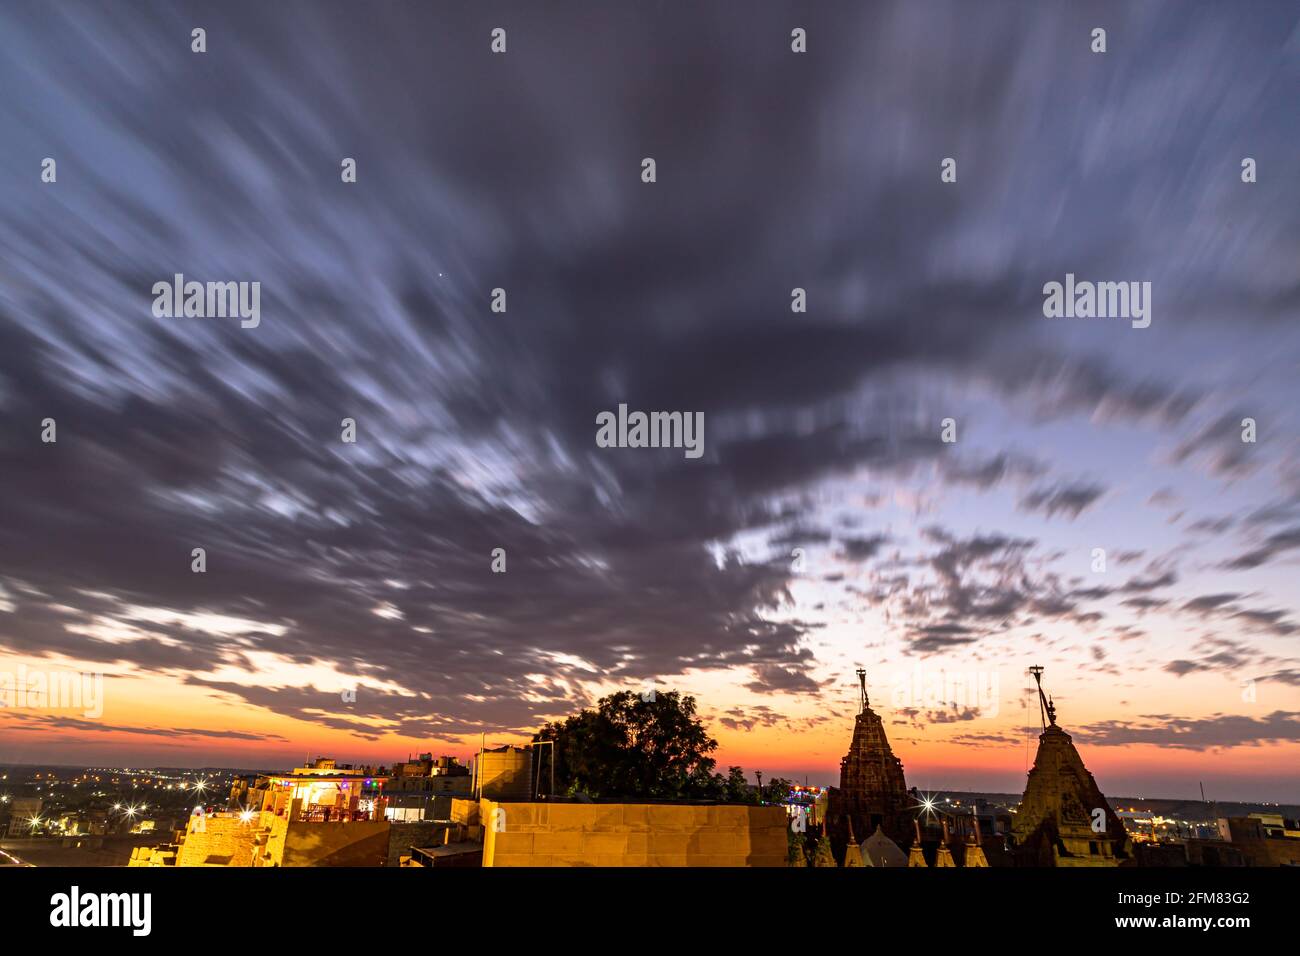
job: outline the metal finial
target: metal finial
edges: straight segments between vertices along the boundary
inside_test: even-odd
[[[1041,681],[1044,670],[1043,666],[1035,665],[1028,668],[1028,673],[1034,677],[1036,682],[1040,704],[1040,725],[1045,733],[1048,715],[1051,715],[1051,725],[1055,725],[1054,709],[1044,696]]]

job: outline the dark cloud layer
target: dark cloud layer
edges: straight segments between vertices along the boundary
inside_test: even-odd
[[[1196,719],[1165,715],[1153,715],[1140,721],[1106,721],[1082,728],[1080,734],[1089,744],[1099,746],[1123,746],[1133,744],[1147,744],[1199,751],[1242,746],[1261,746],[1278,742],[1294,742],[1300,740],[1300,712],[1275,711],[1259,718],[1243,715],[1219,715]]]
[[[936,431],[945,387],[992,395],[1035,420],[1075,417],[1179,428],[1207,392],[1170,369],[1145,370],[1043,328],[1039,288],[1068,269],[1126,278],[1134,265],[1167,282],[1163,306],[1195,324],[1222,303],[1249,301],[1251,322],[1267,326],[1295,313],[1300,219],[1280,186],[1295,171],[1293,88],[1278,79],[1287,8],[1112,11],[1114,80],[1102,80],[1083,40],[1095,16],[1060,7],[829,3],[740,11],[731,5],[542,4],[511,7],[325,4],[158,5],[130,19],[103,5],[16,4],[0,13],[3,223],[0,227],[0,580],[14,609],[0,621],[2,647],[181,675],[193,685],[366,737],[388,730],[426,736],[528,727],[583,700],[583,680],[641,681],[700,669],[741,668],[756,693],[817,693],[811,623],[780,619],[792,576],[788,560],[754,561],[728,545],[746,531],[819,525],[800,496],[831,477],[936,473],[942,482],[981,490],[1034,481],[1020,500],[1028,511],[1077,519],[1108,489],[1057,474],[1040,455],[1004,448],[983,457],[952,457]],[[926,540],[934,588],[908,594],[904,626],[918,654],[973,643],[1010,620],[1066,618],[1078,609],[1066,586],[1026,564],[1033,541],[1013,534],[934,531]],[[1252,147],[1273,162],[1232,238],[1204,238],[1195,258],[1169,254],[1170,235],[1206,234],[1224,197],[1219,165],[1236,163],[1236,133],[1216,126],[1238,101],[1251,104]],[[618,405],[704,412],[707,454],[595,448],[595,414]],[[152,317],[150,287],[174,275],[262,282],[262,323]],[[255,665],[264,651],[375,684],[348,710],[336,688],[233,682],[223,668]],[[1250,569],[1295,548],[1294,529],[1273,534],[1232,563]],[[890,536],[836,537],[848,560],[877,560]],[[1160,77],[1191,58],[1188,92],[1170,103]],[[1176,453],[1187,460],[1214,449],[1216,429],[1190,434]],[[960,153],[962,190],[938,183],[938,158]],[[806,27],[817,55],[792,56],[787,38],[792,22]],[[509,26],[509,55],[494,58],[486,40],[499,21]],[[1235,449],[1212,466],[1237,476],[1256,466]],[[202,613],[250,622],[234,632],[183,616]],[[39,183],[41,157],[58,157],[58,184]],[[1213,143],[1222,155],[1188,162],[1188,143]],[[207,27],[209,53],[189,52],[189,29]],[[807,288],[809,313],[791,314],[789,289]],[[341,157],[358,159],[358,183],[339,182]],[[641,157],[657,158],[659,182],[639,182]],[[105,627],[138,627],[138,640],[106,641]],[[338,441],[343,417],[358,421],[357,445]],[[1144,592],[1174,582],[1169,572],[1125,589]],[[193,547],[207,549],[207,574],[190,573]],[[39,442],[42,419],[58,421],[58,443]],[[496,286],[510,295],[504,315],[487,308]],[[489,571],[496,547],[507,550],[507,574]],[[1100,210],[1147,224],[1124,231]]]

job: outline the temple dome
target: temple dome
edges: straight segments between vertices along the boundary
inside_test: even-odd
[[[882,828],[878,824],[875,832],[862,843],[860,848],[864,867],[907,867],[907,857],[896,843],[883,833]]]

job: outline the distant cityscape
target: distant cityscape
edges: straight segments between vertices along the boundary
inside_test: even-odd
[[[1104,796],[1057,718],[1055,704],[1039,687],[1043,734],[1023,794],[924,791],[907,784],[859,672],[861,699],[838,786],[824,787],[777,779],[739,783],[734,772],[726,794],[716,799],[598,798],[555,789],[554,737],[519,746],[483,747],[469,759],[425,753],[385,766],[353,766],[322,756],[289,770],[16,766],[0,767],[0,866],[260,867],[303,866],[855,866],[989,867],[1008,866],[1300,866],[1300,805]]]

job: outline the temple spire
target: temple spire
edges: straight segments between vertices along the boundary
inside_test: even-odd
[[[853,735],[847,752],[841,761],[839,786],[830,788],[827,797],[825,825],[838,853],[849,842],[856,842],[880,827],[889,839],[901,846],[911,830],[908,811],[909,799],[902,764],[891,748],[881,717],[870,707],[865,668],[854,665],[859,687],[860,709],[853,721]]]
[[[1131,844],[1123,826],[1083,762],[1069,735],[1057,725],[1055,702],[1043,691],[1041,679],[1044,668],[1034,665],[1028,671],[1036,680],[1044,728],[1021,802],[1013,823],[1014,854],[1021,862],[1041,866],[1118,866],[1130,856]]]
[[[909,850],[907,867],[915,867],[929,867],[925,859],[921,839],[921,832],[918,818],[914,818],[913,822],[915,833],[915,838]]]

